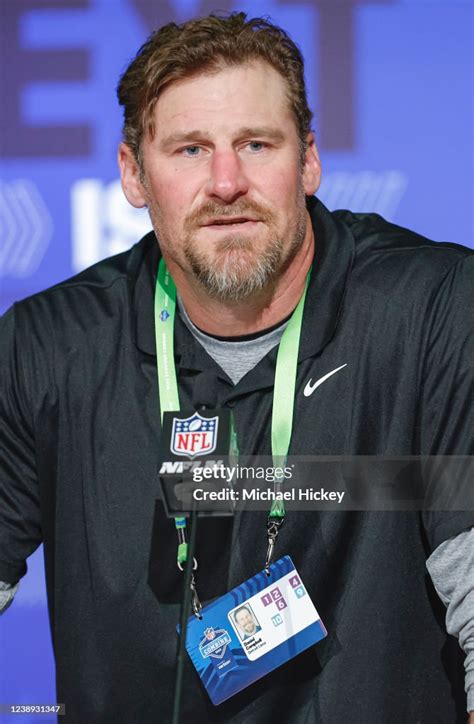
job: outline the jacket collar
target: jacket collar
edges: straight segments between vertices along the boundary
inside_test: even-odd
[[[315,254],[310,282],[308,289],[304,312],[299,354],[299,361],[317,355],[329,342],[335,333],[344,297],[346,287],[353,263],[355,245],[352,233],[342,220],[332,213],[315,197],[307,198],[307,205],[313,226],[315,241]],[[154,328],[154,289],[160,253],[154,232],[150,232],[137,245],[142,255],[142,261],[138,269],[133,294],[133,301],[135,324],[135,341],[138,348],[147,354],[156,356]],[[195,348],[194,339],[177,314],[176,321],[177,352],[186,366],[190,366],[195,356]]]

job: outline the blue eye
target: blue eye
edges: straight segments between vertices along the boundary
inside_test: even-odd
[[[192,157],[199,155],[200,147],[198,146],[189,146],[182,150],[183,151],[185,155]]]
[[[262,142],[253,141],[249,143],[250,150],[256,152],[260,151],[263,149],[264,145]]]

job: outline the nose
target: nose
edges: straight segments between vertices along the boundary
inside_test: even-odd
[[[219,199],[227,203],[231,203],[247,192],[248,188],[248,181],[243,168],[242,161],[237,153],[233,148],[228,150],[214,151],[210,166],[210,171],[206,191],[208,196],[212,198]]]

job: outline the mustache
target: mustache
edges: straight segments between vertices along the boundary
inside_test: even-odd
[[[250,200],[239,200],[234,203],[223,205],[219,203],[208,201],[189,215],[186,220],[186,227],[200,226],[204,221],[210,217],[236,217],[248,215],[258,219],[259,221],[270,222],[273,218],[273,213],[267,208]]]

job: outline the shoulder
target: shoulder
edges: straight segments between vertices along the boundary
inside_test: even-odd
[[[59,385],[75,380],[78,391],[94,375],[105,375],[120,352],[131,345],[134,333],[133,314],[134,287],[148,251],[157,241],[152,233],[124,253],[106,259],[79,274],[52,287],[16,303],[0,319],[0,358],[7,373],[22,380],[22,386],[30,400],[41,400]]]
[[[156,241],[153,234],[149,234],[130,249],[122,253],[103,260],[74,276],[43,291],[15,303],[8,314],[15,318],[15,326],[19,334],[24,330],[28,330],[29,335],[42,335],[52,331],[59,334],[73,331],[80,334],[84,329],[90,329],[127,310],[139,270],[149,249]]]
[[[346,226],[354,239],[355,251],[353,277],[387,292],[402,288],[404,292],[415,294],[424,294],[432,290],[436,290],[452,277],[460,280],[468,278],[474,281],[474,251],[460,244],[434,241],[408,229],[389,222],[377,214],[354,213],[346,210],[332,212],[335,219]]]

